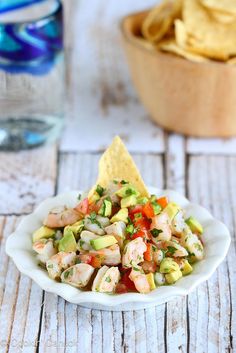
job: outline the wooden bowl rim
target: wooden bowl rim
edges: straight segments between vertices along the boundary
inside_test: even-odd
[[[169,60],[183,62],[181,63],[185,63],[190,66],[194,66],[199,65],[207,67],[210,66],[214,65],[220,69],[224,69],[226,68],[234,70],[236,70],[236,65],[232,65],[228,64],[225,62],[218,62],[210,59],[210,61],[208,62],[195,62],[184,58],[180,56],[168,53],[163,52],[159,50],[153,49],[143,46],[137,36],[136,36],[132,33],[132,29],[131,31],[126,28],[126,24],[128,20],[133,20],[138,17],[147,13],[148,13],[148,10],[144,10],[138,12],[132,13],[125,16],[124,16],[120,22],[120,28],[122,35],[126,41],[130,43],[131,45],[135,46],[139,49],[144,51],[156,57],[163,57],[167,58],[167,56]]]

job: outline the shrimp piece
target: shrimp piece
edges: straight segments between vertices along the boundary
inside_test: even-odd
[[[164,254],[162,250],[157,249],[157,250],[153,252],[153,258],[154,262],[158,265],[160,265],[160,264],[164,257]]]
[[[89,231],[98,235],[104,235],[105,233],[105,232],[102,226],[97,219],[97,216],[96,219],[92,220],[91,219],[88,215],[84,220],[84,228]]]
[[[81,263],[70,267],[67,269],[61,274],[61,278],[62,282],[69,284],[75,287],[80,288],[85,287],[88,283],[94,271],[94,269],[91,265],[83,263]]]
[[[38,254],[37,257],[42,264],[45,264],[51,257],[57,253],[57,252],[54,246],[53,241],[52,239],[42,239],[33,243],[33,250]]]
[[[168,247],[175,248],[171,250],[173,251],[171,252],[173,257],[183,257],[188,256],[188,253],[186,249],[178,243],[174,241],[166,241],[165,244],[166,249],[168,250]]]
[[[119,246],[123,247],[123,241],[125,238],[125,234],[126,224],[122,221],[118,221],[106,227],[105,228],[106,233],[115,237],[118,242]]]
[[[113,267],[103,266],[103,267],[99,269],[93,283],[92,287],[92,291],[94,291],[106,293],[113,293],[115,290],[116,286],[119,281],[120,277],[120,273],[118,267]]]
[[[150,292],[151,290],[150,285],[145,274],[142,271],[142,270],[140,266],[139,266],[132,268],[129,278],[133,281],[136,288],[138,292],[145,294]]]
[[[108,217],[105,217],[98,215],[97,214],[96,218],[98,222],[99,222],[102,227],[106,227],[110,225],[110,221]]]
[[[167,214],[168,213],[163,212],[162,213],[152,218],[152,220],[150,228],[151,230],[156,229],[161,231],[156,237],[152,236],[152,240],[156,243],[161,240],[170,240],[171,238],[171,233],[170,220]]]
[[[100,237],[100,236],[89,231],[85,230],[81,232],[80,236],[80,240],[78,241],[78,245],[77,247],[79,251],[80,251],[92,250],[93,249],[90,243],[90,240],[96,239]]]
[[[144,260],[143,255],[146,250],[147,250],[147,246],[146,245],[141,237],[139,237],[127,243],[124,249],[122,259],[122,266],[127,268],[131,268],[133,264],[138,264]]]
[[[50,258],[46,263],[46,267],[49,274],[49,278],[56,279],[60,278],[62,271],[75,264],[76,258],[76,253],[74,252],[60,252]]]
[[[179,211],[173,219],[171,223],[171,228],[172,234],[177,235],[175,236],[180,237],[183,232],[184,229],[186,224],[184,218],[184,216],[183,211]]]
[[[62,228],[68,225],[70,225],[78,221],[81,217],[79,213],[74,209],[72,208],[68,208],[64,206],[65,207],[61,207],[53,208],[49,213],[44,221],[44,225],[50,228]]]
[[[100,255],[102,258],[102,264],[104,265],[108,265],[113,266],[117,265],[121,263],[121,259],[120,248],[118,244],[115,244],[111,246],[97,251],[91,251],[88,253],[94,256],[95,255]]]
[[[204,251],[203,246],[200,240],[196,234],[192,233],[192,232],[188,226],[186,225],[182,236],[181,237],[181,243],[187,250],[192,258],[192,259],[197,260],[202,260],[204,256]]]

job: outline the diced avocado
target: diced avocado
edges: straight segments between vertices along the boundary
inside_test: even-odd
[[[157,196],[153,194],[152,194],[150,198],[151,203],[152,202],[156,202],[157,198]]]
[[[121,208],[127,208],[125,207],[135,206],[137,204],[137,200],[135,196],[133,195],[131,195],[127,197],[121,199]]]
[[[187,275],[193,271],[193,269],[191,265],[189,264],[188,260],[183,260],[184,262],[184,264],[181,270],[183,275]]]
[[[66,226],[64,229],[64,234],[68,233],[66,232],[68,231],[72,231],[76,239],[77,237],[81,232],[84,228],[84,220],[81,220],[71,225]]]
[[[96,250],[99,250],[108,247],[117,243],[116,237],[109,235],[107,236],[102,236],[96,239],[91,240],[90,243],[92,247]]]
[[[116,190],[116,195],[117,195],[122,198],[124,198],[128,196],[134,195],[134,196],[138,197],[140,194],[137,190],[136,188],[129,184],[126,184],[117,191]]]
[[[153,208],[154,214],[157,215],[162,211],[162,209],[160,205],[155,201],[156,202],[151,202],[151,204]]]
[[[146,277],[150,286],[151,291],[152,290],[156,288],[155,281],[154,282],[154,277],[153,273],[148,273],[147,275],[146,273]]]
[[[89,202],[92,203],[96,203],[100,198],[100,197],[96,192],[89,198]]]
[[[156,285],[160,286],[165,284],[165,278],[164,274],[157,272],[154,274],[154,277]]]
[[[143,205],[147,203],[148,202],[148,198],[144,197],[138,197],[137,200],[137,204],[142,204]]]
[[[111,218],[110,222],[112,223],[120,221],[122,221],[126,223],[128,223],[128,210],[127,208],[123,208],[121,209]]]
[[[192,217],[190,217],[185,221],[190,228],[193,233],[202,234],[203,232],[203,228],[201,224],[194,218]]]
[[[77,247],[76,241],[73,233],[70,229],[66,231],[65,230],[63,238],[59,241],[58,250],[60,251],[67,252],[71,252],[76,251]]]
[[[43,226],[41,227],[33,233],[33,238],[32,236],[33,242],[34,242],[43,238],[50,238],[54,236],[56,232],[54,229],[49,228],[45,226]]]
[[[180,269],[178,265],[172,258],[168,257],[164,258],[161,262],[160,267],[160,272],[163,273],[171,273],[169,272],[175,271]]]
[[[182,277],[182,273],[179,269],[177,270],[172,272],[165,275],[166,280],[168,284],[172,284],[174,283]]]
[[[102,205],[98,212],[98,214],[102,216],[107,217],[111,216],[112,210],[112,202],[108,200],[104,200]]]
[[[164,213],[165,211],[172,222],[173,219],[179,211],[180,209],[180,207],[176,204],[172,202],[169,202],[167,206],[164,209]]]

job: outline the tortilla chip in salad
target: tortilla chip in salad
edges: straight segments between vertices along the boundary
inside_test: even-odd
[[[100,185],[105,188],[110,184],[111,180],[125,180],[131,183],[139,191],[140,195],[145,197],[149,197],[150,195],[146,186],[141,176],[135,163],[124,144],[118,135],[113,140],[111,145],[107,149],[102,156],[99,162],[99,172],[97,180],[95,185]],[[94,193],[95,187],[93,187],[89,193],[89,198]]]

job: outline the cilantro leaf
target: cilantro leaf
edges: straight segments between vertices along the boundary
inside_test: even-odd
[[[150,231],[153,237],[157,237],[159,234],[163,232],[162,230],[155,228]]]

